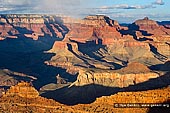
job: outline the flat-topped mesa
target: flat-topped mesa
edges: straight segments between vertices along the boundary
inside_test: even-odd
[[[89,26],[93,26],[97,27],[104,26],[119,26],[119,23],[117,21],[113,20],[108,17],[104,15],[90,15],[88,16],[83,19],[74,19],[70,17],[63,17],[62,19],[63,23],[68,24],[81,24]]]
[[[85,24],[89,25],[102,26],[107,26],[105,25],[114,26],[119,26],[119,23],[117,21],[113,20],[108,17],[104,15],[91,15],[84,18],[84,20]]]
[[[164,36],[169,36],[170,34],[170,30],[167,28],[163,26],[158,24],[156,21],[152,20],[147,17],[143,18],[145,19],[140,19],[135,21],[134,23],[129,26],[130,28],[131,29],[139,31],[143,34],[141,35],[148,36],[153,36],[157,37]]]
[[[25,82],[21,82],[21,83],[16,84],[18,85],[12,86],[11,86],[9,90],[5,93],[6,94],[2,96],[17,96],[25,98],[37,98],[39,95],[38,91],[33,87],[32,87],[30,83]]]
[[[84,18],[86,20],[105,20],[103,19],[107,16],[103,15],[90,15]]]
[[[150,27],[154,29],[155,28],[159,27],[158,23],[156,21],[152,20],[151,20],[147,17],[143,18],[145,19],[140,19],[135,21],[134,23],[140,27],[141,28]]]

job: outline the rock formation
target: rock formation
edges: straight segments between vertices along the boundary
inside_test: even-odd
[[[139,28],[143,29],[141,28],[143,27],[150,27],[154,29],[154,28],[159,27],[158,23],[156,21],[152,20],[151,21],[148,17],[144,17],[146,18],[135,21],[135,24],[139,26]]]
[[[159,77],[159,74],[152,72],[145,66],[143,64],[137,63],[130,63],[128,66],[119,70],[113,71],[92,71],[80,70],[77,79],[72,85],[81,86],[89,84],[96,84],[108,87],[127,87],[131,85],[135,85],[149,80],[150,79],[156,78]]]
[[[36,91],[32,86],[31,88],[29,83],[22,82],[20,83],[19,83],[15,86],[11,86],[11,88],[6,92],[4,96],[8,96],[6,97],[11,96],[15,96],[16,95],[23,98],[37,98],[39,95],[38,91]]]
[[[22,73],[16,72],[11,71],[7,69],[2,69],[4,70],[0,70],[0,79],[1,77],[0,82],[0,97],[2,95],[2,91],[3,92],[8,88],[11,86],[13,86],[17,84],[18,84],[18,82],[22,81],[26,81],[30,82],[36,79],[35,77],[27,75]]]
[[[111,20],[109,17],[100,15],[94,16],[96,15],[92,16],[87,16],[83,21],[78,24],[70,24],[68,28],[70,29],[69,33],[67,35],[65,40],[68,39],[74,40],[76,41],[85,43],[86,41],[95,40],[97,42],[99,41],[97,40],[101,40],[102,44],[106,45],[110,43],[106,41],[109,40],[109,39],[115,41],[113,40],[121,38],[121,34],[117,31],[117,29],[119,26],[118,22],[114,20]]]
[[[23,14],[17,15],[0,15],[0,68],[3,69],[0,73],[0,91],[5,93],[0,99],[0,111],[12,112],[18,109],[22,112],[28,111],[29,112],[66,112],[64,111],[72,112],[76,109],[76,112],[99,112],[106,111],[123,112],[122,109],[114,108],[113,104],[117,102],[123,102],[123,98],[127,102],[138,102],[145,103],[148,99],[148,102],[163,102],[167,100],[169,96],[169,88],[157,90],[151,90],[144,92],[134,92],[136,91],[161,88],[169,86],[169,69],[170,47],[170,29],[165,25],[158,24],[157,22],[146,17],[143,19],[137,20],[128,26],[121,26],[117,21],[102,15],[92,15],[88,16],[83,19],[74,19],[67,17],[63,17],[55,15],[29,15]],[[53,100],[49,100],[39,96],[39,92],[28,83],[22,82],[17,85],[16,84],[21,81],[25,81],[33,83],[37,89],[40,89],[41,95],[45,97],[52,98],[61,103],[72,105],[80,103],[88,103],[87,109],[85,105],[68,106],[57,103]],[[140,110],[136,108],[136,112],[148,112],[146,108]],[[163,92],[164,97],[159,96],[159,92]],[[131,112],[135,109],[127,109],[127,112]],[[105,95],[113,95],[109,97],[101,97]],[[124,91],[135,91],[133,92],[122,92]],[[152,97],[150,93],[154,92]],[[97,97],[100,98],[94,102]],[[113,99],[113,103],[109,101]],[[11,85],[13,86],[9,89],[8,89]]]
[[[57,84],[66,84],[67,82],[67,81],[60,77],[59,73],[56,77],[57,80]]]

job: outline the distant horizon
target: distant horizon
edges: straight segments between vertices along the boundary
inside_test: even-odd
[[[88,16],[90,16],[92,15],[88,15],[82,18],[78,18],[65,15],[60,14],[56,14],[44,13],[14,13],[10,14],[6,13],[0,13],[0,15],[51,15],[65,17],[69,17],[75,19],[83,19]],[[134,20],[131,22],[122,22],[113,18],[109,17],[108,15],[96,14],[97,15],[106,16],[108,16],[110,19],[118,21],[119,24],[131,24],[135,22],[135,21],[140,19],[144,19],[146,16],[142,18],[137,18],[139,19]],[[153,20],[157,22],[170,22],[170,20],[155,20],[149,17],[147,17],[151,20]],[[95,15],[94,13],[92,16],[96,16]]]

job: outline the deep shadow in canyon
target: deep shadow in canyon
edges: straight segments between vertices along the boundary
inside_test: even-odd
[[[8,69],[15,72],[18,72],[33,76],[37,78],[37,80],[33,81],[34,86],[38,89],[44,85],[51,83],[56,83],[56,75],[59,74],[60,74],[60,76],[68,80],[68,82],[72,82],[76,80],[76,76],[69,76],[71,75],[67,73],[65,69],[55,67],[46,65],[44,62],[49,60],[56,54],[51,53],[47,53],[44,51],[47,51],[51,49],[55,41],[59,40],[58,39],[53,37],[42,37],[37,40],[34,40],[30,38],[26,38],[23,34],[23,32],[29,32],[26,28],[24,29],[19,29],[20,34],[17,35],[18,38],[16,39],[12,39],[8,38],[4,39],[6,40],[0,41],[0,69]]]
[[[154,41],[151,39],[146,38],[138,39],[138,38],[136,34],[136,31],[139,31],[144,37],[147,36],[151,36],[154,34],[151,34],[144,30],[140,30],[138,24],[137,26],[134,22],[133,24],[129,24],[127,27],[129,28],[127,30],[123,29],[118,30],[122,36],[125,35],[129,35],[133,36],[134,39],[138,41],[147,41],[145,40]]]
[[[27,38],[24,34],[30,34],[30,35],[35,32],[24,27],[22,27],[22,23],[20,26],[20,23],[16,25],[13,24],[15,23],[10,23],[8,19],[8,15],[3,14],[5,15],[1,15],[12,28],[18,31],[18,33],[14,35],[9,31],[8,34],[12,36],[16,36],[18,38],[14,39],[13,39],[6,37],[5,36],[5,40],[0,41],[0,69],[7,69],[11,71],[17,72],[29,75],[34,77],[38,79],[33,81],[33,85],[38,89],[47,84],[52,83],[57,83],[56,76],[58,74],[63,78],[67,79],[68,82],[73,82],[75,81],[77,76],[69,76],[71,75],[65,71],[67,70],[64,69],[46,65],[44,62],[49,60],[56,54],[44,52],[49,50],[52,48],[55,41],[61,41],[65,37],[61,38],[57,37],[52,29],[51,25],[52,25],[57,29],[58,29],[60,32],[62,28],[65,31],[61,34],[64,36],[69,32],[69,30],[64,24],[63,26],[63,22],[61,18],[56,16],[54,18],[56,19],[52,20],[51,21],[49,16],[43,18],[45,22],[40,24],[44,24],[44,27],[49,28],[49,32],[44,32],[43,28],[38,28],[36,29],[40,29],[44,36],[39,36],[37,41],[31,38]],[[20,78],[23,78],[19,81],[23,80],[25,81],[29,81],[31,80],[27,80],[23,77]],[[8,75],[15,78],[18,80],[19,79],[14,76],[16,75]],[[31,29],[31,23],[29,23],[30,28]],[[39,27],[39,22],[36,26]],[[28,21],[30,17],[31,18],[33,18],[28,16]],[[49,18],[49,21],[45,20]],[[52,35],[49,34],[51,33]]]
[[[116,93],[120,90],[120,88],[114,87],[108,87],[100,85],[94,84],[88,84],[90,85],[78,86],[66,87],[52,91],[49,91],[42,94],[40,95],[47,98],[56,100],[56,101],[61,103],[64,104],[68,105],[85,104],[89,104],[93,102],[99,97],[112,95]]]
[[[106,46],[104,45],[102,45],[102,40],[100,39],[99,38],[97,43],[96,45],[96,41],[86,41],[86,43],[83,43],[72,40],[69,41],[76,43],[77,43],[78,47],[78,51],[79,51],[85,55],[89,55],[88,56],[96,61],[98,61],[102,63],[106,63],[110,65],[114,66],[114,68],[115,70],[120,69],[124,66],[121,65],[113,62],[108,62],[102,59],[103,58],[104,58],[103,54],[99,53],[100,49],[101,49],[107,52]],[[80,56],[75,53],[72,49],[71,45],[68,44],[68,48],[70,52],[71,52],[76,56],[82,60],[89,65],[87,61],[88,58],[83,57],[85,56]],[[91,66],[91,68],[96,68],[92,66]],[[96,53],[99,55],[94,54]]]

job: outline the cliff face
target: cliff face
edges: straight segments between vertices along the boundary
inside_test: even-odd
[[[81,70],[80,69],[79,74],[76,81],[73,84],[77,86],[81,86],[89,84],[96,84],[108,87],[121,87],[119,88],[127,87],[131,85],[135,85],[140,83],[148,81],[149,79],[158,78],[160,75],[156,73],[150,71],[147,67],[142,64],[135,62],[133,63],[131,63],[126,67],[119,70],[113,71],[97,72]],[[133,67],[136,67],[134,70]]]
[[[75,83],[76,86],[81,86],[89,84],[97,84],[109,87],[127,87],[131,85],[135,85],[135,84],[144,82],[149,80],[150,79],[159,77],[160,76],[155,73],[137,74],[127,74],[111,73],[112,72],[104,73],[93,73],[88,72],[84,73],[79,73],[79,75],[76,82]]]

